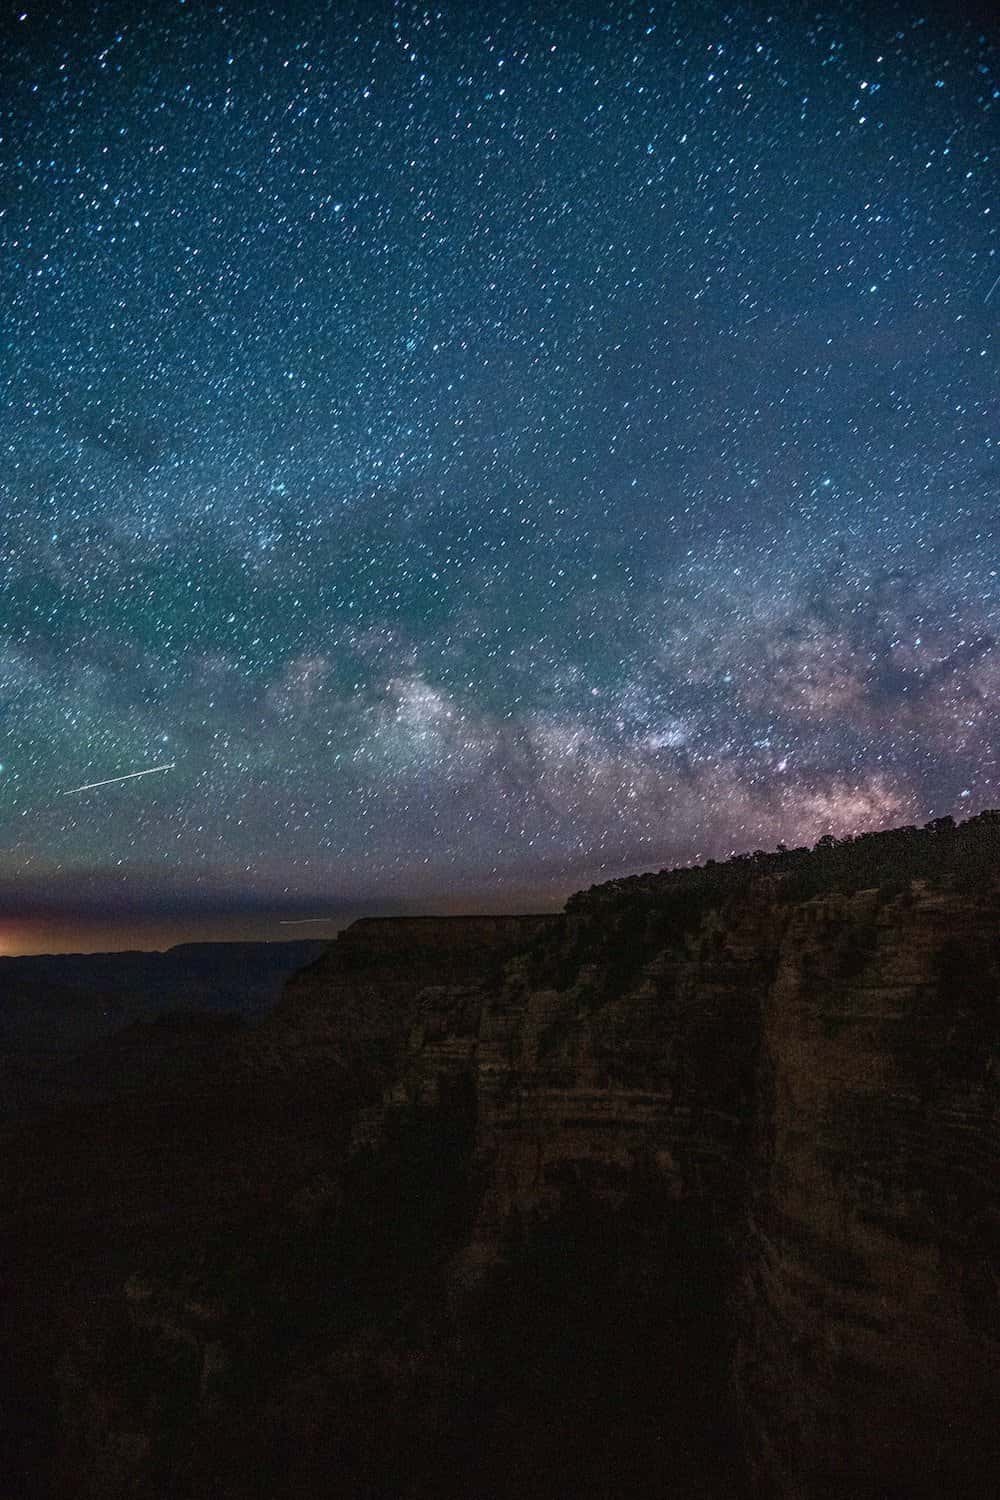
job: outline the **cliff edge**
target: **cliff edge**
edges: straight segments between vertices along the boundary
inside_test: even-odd
[[[285,1148],[252,1215],[208,1208],[198,1231],[138,1251],[124,1290],[78,1305],[58,1363],[60,1406],[55,1494],[139,1496],[357,1495],[769,1496],[777,1500],[978,1497],[991,1492],[1000,1454],[995,1417],[1000,1389],[1000,961],[995,820],[945,824],[596,887],[555,917],[358,922],[292,981],[274,1014],[234,1045],[226,1086],[283,1101]]]

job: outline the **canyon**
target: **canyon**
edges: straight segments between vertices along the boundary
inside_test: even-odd
[[[1000,1453],[995,1416],[1000,1395],[1000,896],[996,814],[934,825],[594,886],[553,916],[360,919],[296,973],[259,1025],[207,1031],[165,1083],[63,1106],[0,1126],[0,1233],[3,1237],[4,1465],[14,1492],[47,1500],[174,1497],[550,1495],[772,1497],[776,1500],[918,1500],[991,1494]]]
[[[253,1022],[273,1006],[288,975],[314,959],[325,945],[313,941],[283,942],[208,942],[181,944],[166,950],[0,957],[0,1119],[100,1098],[118,1090],[154,1086],[171,1062],[183,1067],[185,1058],[168,1059],[167,1053],[197,1048],[199,1025],[181,1026],[181,1011],[192,1021],[202,1017],[201,1036],[226,1029],[226,1023]]]

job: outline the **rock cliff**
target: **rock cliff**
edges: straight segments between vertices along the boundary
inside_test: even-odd
[[[1000,1458],[995,1417],[1000,1389],[1000,1091],[995,1070],[1000,1036],[997,891],[959,894],[924,890],[880,906],[876,891],[816,899],[790,912],[763,1015],[747,1251],[737,1303],[743,1322],[735,1369],[758,1482],[771,1494],[794,1497],[986,1495]]]
[[[961,835],[936,827],[924,861],[932,879],[899,878],[913,841],[890,846],[892,875],[866,886],[868,853],[785,851],[723,874],[651,877],[582,893],[561,917],[359,921],[295,979],[266,1023],[234,1041],[224,1078],[233,1099],[255,1096],[271,1124],[246,1134],[241,1193],[205,1189],[201,1224],[134,1246],[130,1274],[66,1305],[58,1368],[57,1469],[50,1494],[135,1496],[446,1495],[769,1496],[784,1500],[987,1495],[1000,1457],[995,1418],[1000,1387],[999,885]]]

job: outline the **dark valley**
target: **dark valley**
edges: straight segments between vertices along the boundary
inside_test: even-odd
[[[181,1037],[189,1044],[244,1023],[254,1023],[274,1004],[288,975],[320,954],[324,945],[311,940],[273,943],[233,942],[179,944],[163,952],[132,951],[0,958],[0,1119],[33,1109],[147,1086]]]

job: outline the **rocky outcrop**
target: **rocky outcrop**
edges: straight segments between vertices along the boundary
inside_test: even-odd
[[[242,1054],[242,1066],[255,1077],[287,1076],[305,1087],[309,1079],[328,1091],[331,1079],[346,1074],[362,1089],[391,1067],[409,1026],[421,1011],[423,991],[472,984],[483,986],[497,982],[506,960],[559,918],[542,916],[365,918],[345,930],[327,952],[291,978],[276,1009],[248,1042]]]
[[[742,869],[695,891],[676,878],[595,889],[555,918],[389,920],[357,923],[294,980],[269,1020],[233,1045],[226,1087],[273,1103],[273,1123],[253,1139],[265,1165],[242,1169],[266,1194],[247,1218],[217,1210],[200,1230],[137,1255],[126,1289],[82,1310],[60,1360],[62,1470],[84,1495],[284,1495],[430,1496],[547,1494],[771,1496],[778,1500],[986,1495],[998,1455],[994,1417],[1000,1389],[998,890],[991,878],[805,890],[796,850],[795,887],[776,868]],[[267,1144],[281,1109],[283,1152]]]

